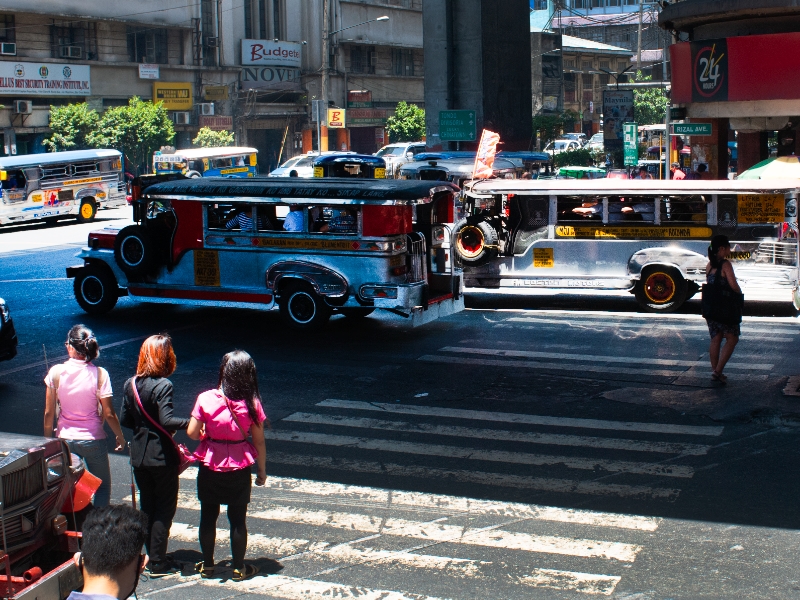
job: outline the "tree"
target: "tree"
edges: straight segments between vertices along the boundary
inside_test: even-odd
[[[50,128],[52,132],[51,136],[43,140],[43,144],[50,152],[70,150],[79,150],[93,147],[87,138],[95,132],[100,118],[97,112],[84,102],[62,106],[50,106]]]
[[[545,147],[547,143],[560,138],[568,121],[573,122],[578,119],[578,115],[574,111],[568,110],[559,114],[540,114],[533,117],[532,126],[534,135],[539,137],[541,148]]]
[[[634,114],[638,125],[650,125],[664,123],[666,111],[669,101],[663,88],[659,87],[652,88],[640,88],[634,90]],[[652,76],[644,76],[641,71],[638,71],[635,78],[636,82],[652,81]]]
[[[388,118],[387,123],[387,128],[391,142],[414,141],[422,140],[425,136],[425,111],[414,104],[409,104],[404,101],[400,101],[397,105],[394,115]]]
[[[553,162],[555,167],[570,166],[594,166],[594,161],[590,150],[583,148],[562,152],[554,155]]]
[[[89,143],[96,147],[107,147],[120,149],[137,169],[148,169],[152,153],[162,146],[170,144],[175,136],[174,127],[162,103],[155,104],[150,101],[142,101],[139,97],[133,96],[127,106],[108,108],[100,119],[96,131],[88,137]]]
[[[233,132],[225,131],[216,131],[204,126],[198,132],[197,136],[192,140],[192,144],[196,147],[217,147],[232,146],[234,143],[234,136]]]

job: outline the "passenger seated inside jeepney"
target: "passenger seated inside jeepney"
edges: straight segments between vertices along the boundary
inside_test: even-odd
[[[242,231],[254,231],[252,213],[253,207],[248,205],[240,208],[233,218],[226,222],[226,229],[233,230],[238,229]],[[257,231],[274,229],[270,220],[264,215],[260,213],[256,216]]]
[[[284,220],[283,229],[289,232],[302,232],[304,229],[304,219],[303,206],[299,205],[291,205],[289,211]]]
[[[358,221],[356,211],[352,209],[342,208],[323,207],[311,222],[313,223],[313,231],[322,233],[343,234],[353,234],[357,233]]]

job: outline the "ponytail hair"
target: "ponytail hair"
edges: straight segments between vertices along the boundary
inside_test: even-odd
[[[68,332],[67,343],[71,347],[88,362],[90,362],[98,357],[99,353],[99,345],[92,331],[83,324],[79,324],[72,327]]]
[[[718,269],[722,263],[718,256],[719,249],[724,247],[729,248],[730,244],[728,237],[720,234],[713,237],[708,248],[708,257],[711,264],[711,268]]]

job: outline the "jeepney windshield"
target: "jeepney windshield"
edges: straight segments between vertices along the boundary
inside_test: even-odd
[[[406,147],[402,146],[396,147],[385,147],[377,152],[376,156],[380,157],[389,155],[396,156],[401,156],[405,154]]]

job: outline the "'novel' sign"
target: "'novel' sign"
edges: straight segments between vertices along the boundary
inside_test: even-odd
[[[258,89],[283,90],[294,90],[298,91],[302,88],[300,80],[301,76],[300,69],[272,66],[266,67],[250,66],[246,66],[242,68],[240,79],[243,90]]]

